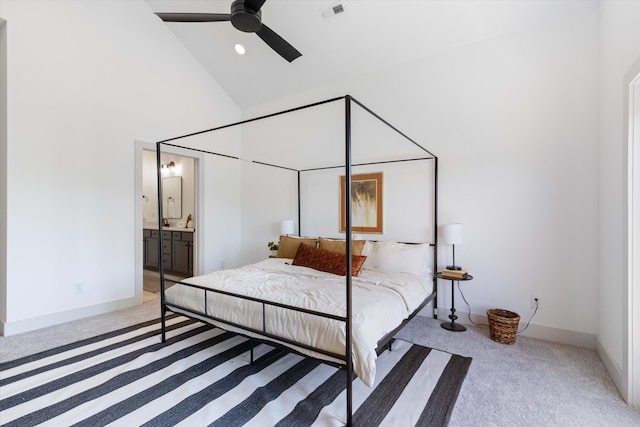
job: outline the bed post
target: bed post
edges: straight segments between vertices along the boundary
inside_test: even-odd
[[[162,187],[161,156],[161,144],[159,141],[156,145],[157,178],[158,202],[158,264],[160,279],[160,293],[161,299],[160,303],[161,309],[161,340],[164,344],[166,340],[166,323],[165,318],[166,314],[165,299],[165,290],[163,260],[163,232],[162,228],[163,224]]]
[[[345,95],[345,198],[346,258],[346,309],[347,309],[345,330],[346,336],[346,392],[347,426],[352,426],[352,394],[353,372],[352,349],[352,241],[351,204],[352,179],[351,168],[351,96]]]
[[[297,172],[297,205],[298,211],[297,210],[298,219],[297,217],[298,223],[298,236],[302,236],[301,212],[301,173],[299,169]]]
[[[432,274],[433,286],[433,292],[435,293],[435,297],[433,300],[433,314],[434,320],[438,318],[437,310],[438,306],[437,279],[435,274],[438,270],[437,262],[438,258],[438,229],[437,231],[438,223],[438,158],[434,155],[434,210],[433,231],[434,253],[433,270]]]

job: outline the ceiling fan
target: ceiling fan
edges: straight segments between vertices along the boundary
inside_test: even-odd
[[[289,62],[290,62],[303,55],[279,35],[262,23],[261,16],[261,8],[266,0],[235,0],[231,5],[231,9],[229,14],[214,13],[156,13],[164,22],[211,22],[230,21],[233,26],[240,31],[257,34],[260,38],[276,52]]]

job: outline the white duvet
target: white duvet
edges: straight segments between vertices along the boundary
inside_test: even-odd
[[[379,339],[395,328],[415,310],[431,291],[427,281],[411,274],[363,268],[358,277],[352,278],[352,344],[354,371],[367,385],[372,386],[375,376],[376,345]],[[274,258],[236,269],[219,271],[209,274],[183,280],[183,282],[207,287],[340,316],[346,316],[345,277],[319,271],[310,268],[290,265],[291,259]],[[276,307],[266,306],[264,319],[266,332],[338,354],[345,354],[345,322],[338,321]],[[207,314],[245,326],[261,330],[263,326],[262,304],[255,302],[209,292],[207,296]],[[197,313],[205,313],[204,290],[177,284],[166,291],[166,304],[182,306]],[[286,344],[307,355],[327,360],[333,358],[312,351]],[[223,329],[252,336],[259,336],[231,326],[220,324]]]

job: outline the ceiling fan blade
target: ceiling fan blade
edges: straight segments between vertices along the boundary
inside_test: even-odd
[[[251,10],[256,11],[260,10],[266,0],[245,0],[244,5],[246,8],[250,8]]]
[[[208,13],[156,13],[163,21],[168,22],[207,22],[230,21],[230,14]]]
[[[285,59],[290,62],[303,55],[285,40],[264,24],[262,26],[256,33],[264,42]]]

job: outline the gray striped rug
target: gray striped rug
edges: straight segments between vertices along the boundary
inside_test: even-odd
[[[345,372],[314,360],[271,347],[174,314],[168,321],[167,343],[160,343],[158,320],[148,322],[16,360],[0,364],[0,425],[7,426],[51,425],[56,426],[167,426],[171,425],[196,426],[301,426],[306,425],[337,426],[345,424]],[[471,359],[397,340],[391,352],[385,351],[378,359],[375,387],[369,388],[358,379],[354,380],[353,421],[356,426],[446,425]],[[253,346],[255,362],[251,365],[249,351]]]

